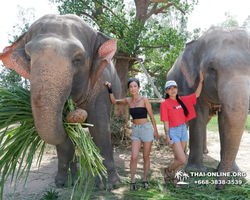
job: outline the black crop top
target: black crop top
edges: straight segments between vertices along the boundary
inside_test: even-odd
[[[147,118],[147,109],[144,107],[134,107],[136,108],[132,108],[128,109],[130,110],[130,113],[133,119],[140,119]]]

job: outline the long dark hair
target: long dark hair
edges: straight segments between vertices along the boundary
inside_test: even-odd
[[[138,86],[139,87],[140,87],[140,83],[138,79],[136,78],[132,78],[128,79],[128,89],[131,82],[136,82]]]
[[[189,113],[186,106],[185,105],[181,100],[178,95],[177,93],[176,98],[178,102],[182,107],[184,112],[184,115],[187,117]],[[165,100],[166,99],[170,98],[169,97],[169,94],[166,94]]]

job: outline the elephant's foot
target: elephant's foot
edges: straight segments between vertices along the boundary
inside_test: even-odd
[[[231,172],[239,172],[240,170],[236,163],[234,161],[234,164],[233,164]]]
[[[76,169],[72,170],[71,168],[71,172],[70,176],[71,176],[69,179],[69,175],[68,170],[62,169],[64,170],[58,170],[58,172],[55,178],[55,183],[57,187],[61,187],[63,186],[68,187],[69,185],[73,185],[74,181],[77,177],[77,171]],[[71,180],[70,182],[68,181]]]
[[[207,148],[208,147],[204,147],[203,150],[203,154],[208,154],[209,152]]]
[[[99,177],[97,178],[96,179],[95,183],[96,187],[98,187],[100,189],[106,189],[106,188],[110,190],[111,189],[121,184],[119,175],[117,173],[115,169],[111,170],[109,170],[108,175],[108,183],[107,180],[105,177],[102,178],[102,182]]]
[[[185,171],[190,172],[191,171],[206,172],[206,168],[202,165],[187,164],[185,168]]]
[[[234,162],[232,167],[231,172],[239,172],[240,170],[237,164],[235,163],[237,162]],[[220,162],[217,167],[217,171],[219,172],[223,172],[219,170],[220,164]]]

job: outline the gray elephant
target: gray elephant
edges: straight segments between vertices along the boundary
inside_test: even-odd
[[[106,80],[112,83],[114,95],[119,96],[120,90],[120,80],[113,65],[110,61],[115,53],[117,40],[109,38],[101,33],[96,31],[88,25],[80,18],[74,15],[45,15],[32,24],[28,31],[21,35],[18,39],[12,46],[6,47],[0,57],[6,67],[14,70],[24,77],[30,79],[31,100],[33,116],[38,133],[45,142],[56,146],[58,157],[58,172],[55,179],[56,186],[68,186],[68,169],[70,166],[73,177],[77,172],[76,163],[71,163],[74,153],[74,148],[73,144],[65,132],[62,122],[62,114],[64,105],[67,99],[71,97],[78,107],[87,111],[88,115],[87,122],[95,125],[89,129],[95,143],[100,150],[101,154],[104,158],[104,164],[107,169],[109,189],[118,184],[120,179],[115,168],[110,133],[110,116],[111,104],[107,88],[104,84]],[[96,181],[97,186],[104,187],[98,178]],[[103,183],[106,184],[105,178]]]
[[[205,170],[203,166],[203,138],[206,132],[206,125],[212,113],[218,111],[218,119],[221,149],[221,161],[217,172],[230,172],[234,164],[247,118],[249,102],[250,80],[250,37],[248,33],[242,29],[236,28],[222,29],[224,28],[212,28],[198,39],[187,44],[183,53],[179,56],[174,65],[169,72],[167,76],[168,81],[172,79],[176,81],[178,85],[179,95],[187,95],[194,92],[199,82],[199,71],[202,70],[204,74],[204,79],[203,88],[200,96],[197,101],[197,105],[195,106],[197,117],[189,122],[190,130],[190,138],[189,142],[190,148],[190,153],[186,169],[189,171],[195,170],[201,171]],[[226,184],[217,184],[215,189],[224,189]],[[223,182],[229,177],[225,176],[221,176],[217,178]]]

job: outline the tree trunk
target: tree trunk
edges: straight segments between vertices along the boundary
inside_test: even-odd
[[[126,98],[128,89],[127,86],[128,77],[129,61],[128,59],[123,59],[120,58],[116,59],[116,64],[115,66],[119,77],[121,82],[121,95],[120,97],[121,99]],[[114,112],[115,115],[118,116],[122,117],[125,121],[127,123],[129,119],[128,105],[115,105]]]

